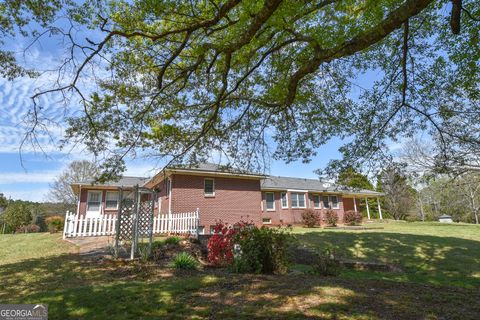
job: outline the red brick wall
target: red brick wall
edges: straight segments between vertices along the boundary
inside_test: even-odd
[[[288,202],[288,208],[281,208],[281,193],[283,192],[277,191],[274,192],[275,204],[275,210],[271,211],[266,209],[266,201],[265,190],[262,194],[263,209],[262,212],[262,218],[270,218],[273,225],[282,224],[302,224],[302,212],[306,209],[312,209],[316,211],[319,211],[321,215],[321,219],[324,219],[324,215],[325,209],[316,209],[314,208],[313,193],[307,193],[306,208],[291,208],[291,197],[290,192],[287,192]],[[340,223],[343,222],[344,208],[344,199],[339,195],[337,195],[339,203],[339,209],[332,209],[338,213]],[[329,194],[318,194],[321,196],[327,195]],[[320,206],[323,208],[323,202]],[[351,200],[350,198],[345,200]],[[353,201],[352,204],[353,207]]]
[[[210,228],[219,220],[229,223],[234,223],[241,220],[252,221],[259,226],[262,223],[260,210],[261,196],[259,180],[221,177],[214,177],[215,191],[215,197],[206,197],[204,194],[204,179],[209,177],[189,175],[180,175],[176,174],[172,176],[172,212],[189,212],[200,208],[200,225],[205,227],[205,232],[209,232]]]

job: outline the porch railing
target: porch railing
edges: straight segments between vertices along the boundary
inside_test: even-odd
[[[117,215],[113,214],[104,214],[94,217],[88,217],[84,215],[76,214],[67,211],[65,219],[64,233],[63,238],[99,236],[108,236],[115,235],[116,231],[116,225]],[[199,224],[199,210],[198,207],[196,211],[180,213],[162,214],[155,215],[153,219],[153,234],[166,234],[170,233],[177,234],[196,234]]]

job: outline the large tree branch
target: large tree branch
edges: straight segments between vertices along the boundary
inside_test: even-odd
[[[295,72],[290,79],[287,90],[287,94],[284,101],[285,105],[291,105],[295,99],[298,85],[301,80],[306,76],[316,71],[321,64],[327,62],[352,55],[367,48],[380,41],[392,32],[400,27],[410,18],[416,15],[426,8],[426,7],[435,0],[407,0],[404,4],[394,10],[381,22],[369,30],[356,36],[350,40],[332,49],[321,50],[317,50],[312,58]]]

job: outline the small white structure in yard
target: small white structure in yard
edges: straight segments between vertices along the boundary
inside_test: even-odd
[[[439,222],[446,223],[452,223],[453,221],[451,216],[449,215],[443,214],[445,215],[441,215],[438,219]]]

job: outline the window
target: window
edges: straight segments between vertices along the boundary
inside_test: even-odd
[[[105,205],[106,209],[118,209],[118,192],[112,192],[108,191],[107,193],[106,191],[106,201]]]
[[[329,199],[329,197],[328,196],[324,196],[322,197],[323,201],[323,207],[326,209],[330,208]]]
[[[320,205],[321,199],[322,198],[318,195],[313,195],[314,208],[319,209],[321,208],[321,203]]]
[[[88,191],[87,202],[87,211],[92,212],[99,212],[100,210],[102,198],[102,191]]]
[[[287,194],[286,192],[282,192],[281,195],[281,204],[282,208],[288,208],[288,199]]]
[[[305,193],[291,193],[291,204],[292,208],[303,208],[307,207],[305,205],[306,202],[305,199]]]
[[[263,224],[271,224],[271,218],[263,218],[262,220]]]
[[[214,179],[204,179],[204,195],[207,196],[214,196],[215,194]]]
[[[267,192],[265,193],[266,199],[266,205],[267,211],[270,211],[275,210],[275,204],[274,193],[272,192]]]
[[[337,196],[330,196],[330,201],[332,204],[332,208],[335,209],[339,209],[339,205],[338,198]]]

